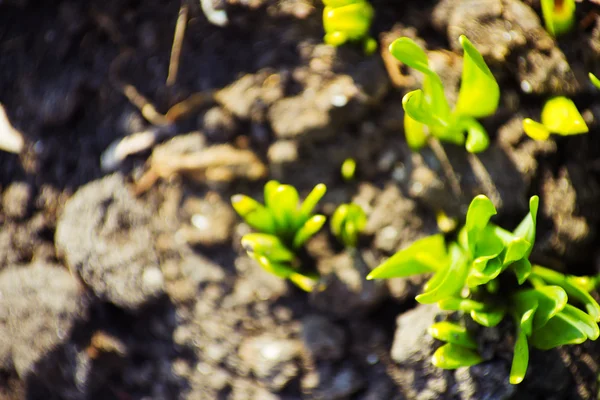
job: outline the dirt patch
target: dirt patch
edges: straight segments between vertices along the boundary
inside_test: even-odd
[[[538,9],[518,0],[371,1],[376,11],[373,34],[384,42],[403,34],[412,37],[434,52],[435,66],[447,87],[449,100],[456,98],[461,66],[456,37],[464,32],[483,53],[502,87],[500,109],[483,122],[493,141],[489,149],[476,157],[453,145],[411,153],[403,137],[402,94],[418,86],[420,77],[402,68],[401,80],[393,79],[379,53],[366,57],[359,47],[330,48],[322,43],[321,2],[305,0],[213,1],[215,7],[226,11],[229,23],[223,27],[210,24],[197,1],[188,1],[188,21],[175,85],[167,85],[170,54],[180,3],[166,0],[133,1],[0,0],[0,99],[14,128],[24,134],[24,151],[18,155],[0,152],[0,399],[347,399],[373,399],[596,398],[599,349],[594,343],[545,353],[532,352],[530,371],[522,386],[508,386],[513,328],[507,325],[483,334],[490,361],[472,369],[447,372],[432,368],[428,361],[436,345],[423,330],[437,316],[436,309],[415,308],[414,297],[422,285],[422,279],[398,279],[387,282],[364,281],[368,272],[396,250],[436,230],[436,213],[462,218],[473,195],[485,193],[498,205],[500,223],[516,224],[526,209],[529,195],[540,194],[541,204],[535,260],[563,271],[590,274],[599,272],[597,204],[600,200],[600,142],[597,136],[600,105],[598,92],[587,83],[587,71],[598,71],[600,22],[591,3],[578,3],[577,18],[583,24],[556,43],[542,28]],[[329,186],[320,211],[329,216],[338,204],[355,200],[370,216],[357,252],[345,250],[324,231],[308,242],[306,256],[326,278],[326,290],[309,295],[260,269],[242,250],[238,239],[249,231],[229,206],[230,195],[243,192],[260,200],[267,177],[295,185],[303,196],[319,181]],[[535,142],[521,135],[521,119],[538,116],[544,99],[555,93],[569,93],[590,125],[590,135]],[[339,167],[348,156],[358,161],[356,180],[344,182]],[[440,149],[453,168],[450,172],[439,158]],[[127,148],[117,146],[127,137]]]

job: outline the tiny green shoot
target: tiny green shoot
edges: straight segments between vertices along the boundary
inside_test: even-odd
[[[552,133],[564,136],[574,135],[587,133],[589,129],[573,101],[563,96],[558,96],[550,99],[546,102],[542,110],[541,119],[541,123],[528,118],[523,120],[523,131],[530,137],[536,140],[547,140]]]
[[[348,204],[342,204],[336,209],[330,221],[330,227],[331,231],[338,240],[348,248],[354,248],[357,246],[359,235],[364,228],[367,222],[367,217],[365,211],[357,204],[352,203]]]
[[[500,323],[505,316],[512,317],[516,327],[513,360],[509,378],[511,384],[519,384],[525,377],[529,360],[529,347],[545,350],[564,345],[582,343],[587,340],[596,340],[599,336],[600,306],[589,292],[598,284],[598,277],[574,277],[531,263],[529,259],[536,237],[536,224],[539,201],[537,195],[530,198],[529,213],[512,232],[490,222],[497,210],[487,196],[476,196],[468,208],[465,225],[459,233],[456,240],[446,244],[444,236],[439,234],[423,238],[397,253],[371,272],[366,279],[383,279],[427,273],[433,274],[416,300],[423,304],[437,303],[442,310],[457,311],[470,316],[472,320],[486,327],[492,327]],[[433,337],[446,343],[433,354],[432,363],[440,368],[449,369],[472,366],[483,361],[475,341],[463,326],[449,322],[438,322],[428,330]]]
[[[314,288],[318,279],[316,275],[303,270],[296,253],[305,243],[309,239],[320,230],[326,221],[325,216],[318,214],[314,215],[313,211],[317,204],[326,192],[326,186],[322,184],[316,185],[303,202],[300,202],[298,192],[293,186],[281,184],[275,180],[267,182],[264,188],[264,205],[245,195],[239,194],[232,196],[231,200],[233,207],[246,223],[259,232],[245,235],[242,239],[242,245],[250,257],[254,259],[266,270],[280,277],[289,279],[303,290],[310,291]]]
[[[336,47],[348,42],[361,42],[364,50],[366,54],[371,54],[377,49],[377,43],[374,38],[369,36],[369,31],[374,15],[374,10],[370,3],[366,0],[322,0],[325,6],[323,14],[323,22],[325,33],[324,41],[328,44]]]
[[[541,0],[542,15],[545,23],[546,29],[552,36],[559,36],[569,32],[573,28],[575,21],[575,8],[576,10],[575,0]]]
[[[341,174],[342,178],[346,181],[350,181],[354,179],[355,178],[356,168],[356,161],[352,158],[346,158],[342,164],[341,169]]]
[[[594,75],[594,74],[590,72],[588,75],[591,82],[596,88],[600,89],[600,79]]]
[[[468,152],[477,153],[486,150],[489,144],[488,134],[477,119],[494,114],[498,106],[500,95],[500,88],[489,68],[478,51],[465,36],[461,35],[459,40],[464,52],[462,78],[457,102],[453,110],[445,96],[441,79],[430,67],[425,51],[410,38],[404,37],[395,40],[390,46],[389,50],[394,57],[406,65],[419,71],[424,74],[423,88],[407,93],[402,100],[405,113],[404,126],[407,143],[412,150],[418,150],[426,145],[429,136],[445,141],[460,145],[464,144]]]

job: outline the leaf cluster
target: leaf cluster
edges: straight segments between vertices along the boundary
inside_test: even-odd
[[[462,79],[457,102],[452,110],[445,96],[442,82],[437,73],[430,68],[425,51],[410,38],[404,37],[395,40],[390,46],[389,50],[394,57],[406,65],[424,73],[423,89],[408,92],[403,99],[403,107],[405,111],[404,127],[408,145],[415,151],[426,145],[429,135],[441,140],[465,146],[468,152],[475,153],[483,151],[489,146],[489,138],[486,131],[476,119],[492,115],[497,109],[500,96],[500,88],[489,68],[478,51],[463,34],[459,39],[464,52]]]
[[[369,31],[374,15],[374,10],[370,3],[366,0],[322,0],[325,6],[323,14],[323,22],[325,33],[324,42],[333,46],[339,46],[348,41],[358,41],[362,42],[365,53],[370,54],[376,50],[377,46],[376,40],[369,36]]]
[[[330,227],[331,231],[342,244],[349,248],[355,248],[358,242],[359,233],[363,230],[367,222],[367,217],[365,211],[357,204],[352,203],[348,204],[341,204],[335,211],[330,222]]]
[[[529,260],[536,234],[536,219],[539,202],[537,195],[530,199],[530,211],[514,231],[508,231],[490,222],[491,217],[496,214],[496,209],[487,197],[479,195],[471,203],[467,213],[465,226],[461,229],[456,240],[447,244],[443,235],[439,234],[421,239],[397,253],[371,272],[367,279],[404,277],[416,274],[434,273],[415,300],[425,304],[437,303],[442,310],[457,311],[467,314],[477,323],[486,327],[496,326],[507,315],[513,317],[516,328],[516,339],[510,381],[514,384],[522,382],[527,369],[530,346],[544,350],[567,344],[581,343],[587,339],[596,340],[600,334],[597,323],[600,317],[600,308],[589,292],[594,285],[590,278],[575,278],[532,264]],[[449,369],[473,365],[483,361],[477,352],[477,346],[464,328],[455,323],[434,324],[430,331],[433,337],[448,342],[435,352],[431,362],[442,368]]]
[[[289,279],[303,290],[311,291],[315,285],[318,277],[308,272],[303,272],[296,252],[304,245],[306,241],[319,231],[326,221],[326,216],[318,214],[314,215],[313,211],[317,204],[326,192],[325,184],[317,184],[302,203],[298,193],[294,186],[282,184],[273,180],[266,183],[264,187],[264,205],[248,196],[240,194],[232,196],[231,201],[234,209],[245,221],[249,225],[259,232],[243,235],[242,244],[247,253],[259,263],[264,269],[277,276]]]

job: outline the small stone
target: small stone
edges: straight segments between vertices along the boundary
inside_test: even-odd
[[[29,184],[22,182],[13,183],[4,191],[2,199],[2,208],[6,216],[17,219],[21,219],[26,217],[32,196],[32,189]]]

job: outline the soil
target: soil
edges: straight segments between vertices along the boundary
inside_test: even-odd
[[[453,145],[411,153],[403,137],[402,95],[418,86],[420,76],[390,63],[384,53],[365,56],[359,46],[346,45],[336,49],[322,44],[322,4],[315,0],[214,0],[213,5],[227,13],[227,26],[215,26],[207,20],[198,1],[185,1],[189,15],[175,84],[167,84],[170,54],[181,2],[162,0],[4,0],[0,0],[0,101],[13,127],[24,134],[24,149],[18,154],[0,151],[0,399],[236,399],[596,399],[600,348],[593,343],[545,352],[532,351],[528,376],[519,387],[507,384],[514,338],[510,324],[480,335],[488,361],[470,369],[443,371],[433,368],[428,361],[437,344],[424,332],[440,311],[414,303],[423,282],[422,278],[367,282],[363,278],[386,257],[419,238],[437,231],[436,211],[461,219],[473,195],[485,193],[498,205],[498,223],[514,227],[527,211],[529,195],[541,195],[537,243],[532,258],[545,265],[572,274],[599,274],[600,172],[600,93],[587,82],[587,72],[600,72],[600,13],[592,2],[577,3],[577,27],[556,42],[542,29],[538,0],[372,0],[376,15],[371,31],[382,45],[404,34],[427,46],[452,100],[456,98],[461,66],[456,38],[465,33],[488,61],[503,90],[499,112],[482,122],[493,139],[490,149],[476,157]],[[344,250],[325,229],[308,243],[305,256],[323,275],[323,290],[308,294],[260,269],[241,249],[239,238],[249,230],[229,205],[230,196],[240,192],[262,200],[262,187],[269,177],[294,185],[303,196],[320,181],[329,187],[319,210],[330,216],[338,204],[353,200],[364,207],[370,218],[357,251]],[[569,94],[590,126],[590,134],[535,142],[522,135],[522,118],[538,118],[543,100],[554,94]],[[350,183],[340,177],[339,167],[348,156],[357,160],[357,177]],[[453,169],[449,172],[440,161],[440,149]],[[126,149],[115,144],[128,137]]]

